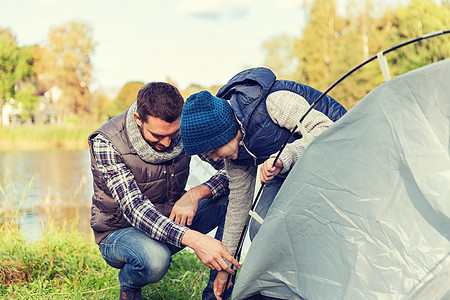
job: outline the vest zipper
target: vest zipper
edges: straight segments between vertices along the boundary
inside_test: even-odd
[[[172,160],[171,165],[168,165],[167,167],[168,171],[167,176],[167,201],[169,202],[173,200],[172,197],[173,193],[172,192],[172,188],[174,176],[175,167],[175,160]]]
[[[243,134],[241,141],[239,141],[239,145],[243,146],[244,148],[247,152],[253,159],[254,161],[254,165],[257,165],[257,158],[246,146],[244,142],[245,134],[246,134],[241,122],[240,122],[237,117],[236,119],[240,127]]]
[[[171,176],[173,179],[175,175],[174,176],[175,170],[175,159],[173,159],[172,161],[172,165]]]
[[[170,194],[171,184],[169,173],[170,175],[170,167],[167,165],[165,165],[165,170],[163,172],[165,175],[167,185],[166,192],[167,202],[165,203],[169,202],[170,198]]]

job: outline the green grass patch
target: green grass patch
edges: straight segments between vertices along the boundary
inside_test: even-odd
[[[82,236],[74,230],[63,228],[57,228],[51,225],[47,229],[42,239],[32,243],[28,243],[21,234],[17,226],[13,224],[4,225],[0,229],[0,237],[3,242],[0,248],[0,298],[35,299],[106,299],[117,298],[118,290],[117,270],[109,267],[100,256],[97,246],[87,238]]]
[[[21,234],[17,226],[10,223],[4,223],[0,227],[0,238],[2,242],[0,248],[0,299],[118,299],[120,286],[117,275],[118,270],[108,266],[102,258],[96,244],[90,239],[77,232],[74,228],[57,228],[53,225],[48,226],[42,239],[32,243],[27,242]],[[209,269],[200,262],[194,253],[184,250],[173,256],[173,261],[166,276],[157,283],[148,285],[143,288],[143,299],[201,299],[201,294],[208,281],[209,275]]]
[[[82,150],[88,148],[87,138],[98,126],[87,127],[73,126],[67,126],[63,127],[55,126],[27,126],[25,127],[18,127],[14,128],[0,127],[0,151],[40,150],[60,149],[63,150]]]
[[[201,299],[201,295],[209,280],[209,269],[203,264],[200,261],[194,253],[187,250],[182,250],[182,251],[174,255],[171,266],[162,280],[155,284],[148,285],[142,290],[143,299],[153,299],[157,300],[168,299]]]

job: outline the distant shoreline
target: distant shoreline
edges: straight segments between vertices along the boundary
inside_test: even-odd
[[[32,151],[55,150],[83,150],[88,149],[87,137],[100,126],[87,127],[75,126],[25,126],[23,127],[15,127],[11,128],[5,127],[0,127],[0,151]]]

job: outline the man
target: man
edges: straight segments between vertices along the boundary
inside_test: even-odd
[[[194,250],[199,259],[212,270],[209,283],[203,294],[203,299],[214,299],[212,293],[212,284],[217,271],[224,271],[234,275],[233,270],[225,263],[224,258],[239,267],[238,263],[220,241],[226,212],[228,188],[222,162],[211,162],[218,171],[210,180],[186,192],[184,190],[188,178],[190,157],[185,155],[179,134],[181,111],[184,103],[183,98],[175,87],[167,83],[153,82],[143,86],[138,93],[137,100],[126,111],[112,119],[90,135],[89,142],[91,153],[91,166],[94,182],[94,192],[91,211],[91,226],[102,256],[109,265],[119,269],[120,299],[141,299],[141,287],[159,281],[165,274],[170,266],[171,256],[186,246]],[[215,239],[205,234],[219,225]]]
[[[290,170],[309,144],[309,140],[316,137],[330,126],[347,111],[330,96],[325,96],[309,114],[302,123],[309,138],[304,137],[298,128],[293,136],[289,135],[310,106],[323,93],[303,84],[285,80],[277,80],[272,71],[265,68],[253,68],[238,73],[224,86],[219,91],[216,97],[205,91],[192,95],[186,100],[181,117],[181,135],[185,151],[190,155],[205,153],[216,161],[224,158],[230,186],[230,193],[223,240],[224,245],[234,254],[253,199],[257,166],[261,165],[260,179],[265,185],[255,211],[258,215],[264,218]],[[214,291],[219,300],[228,277],[226,272],[219,272],[214,283]],[[259,223],[253,221],[250,225],[250,238],[253,239],[259,229]],[[289,137],[289,142],[274,166],[275,156]]]

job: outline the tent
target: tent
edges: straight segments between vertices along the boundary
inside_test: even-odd
[[[247,254],[234,289],[232,299],[450,299],[450,58],[398,76],[378,86],[331,127],[313,141],[293,168],[277,196]]]

